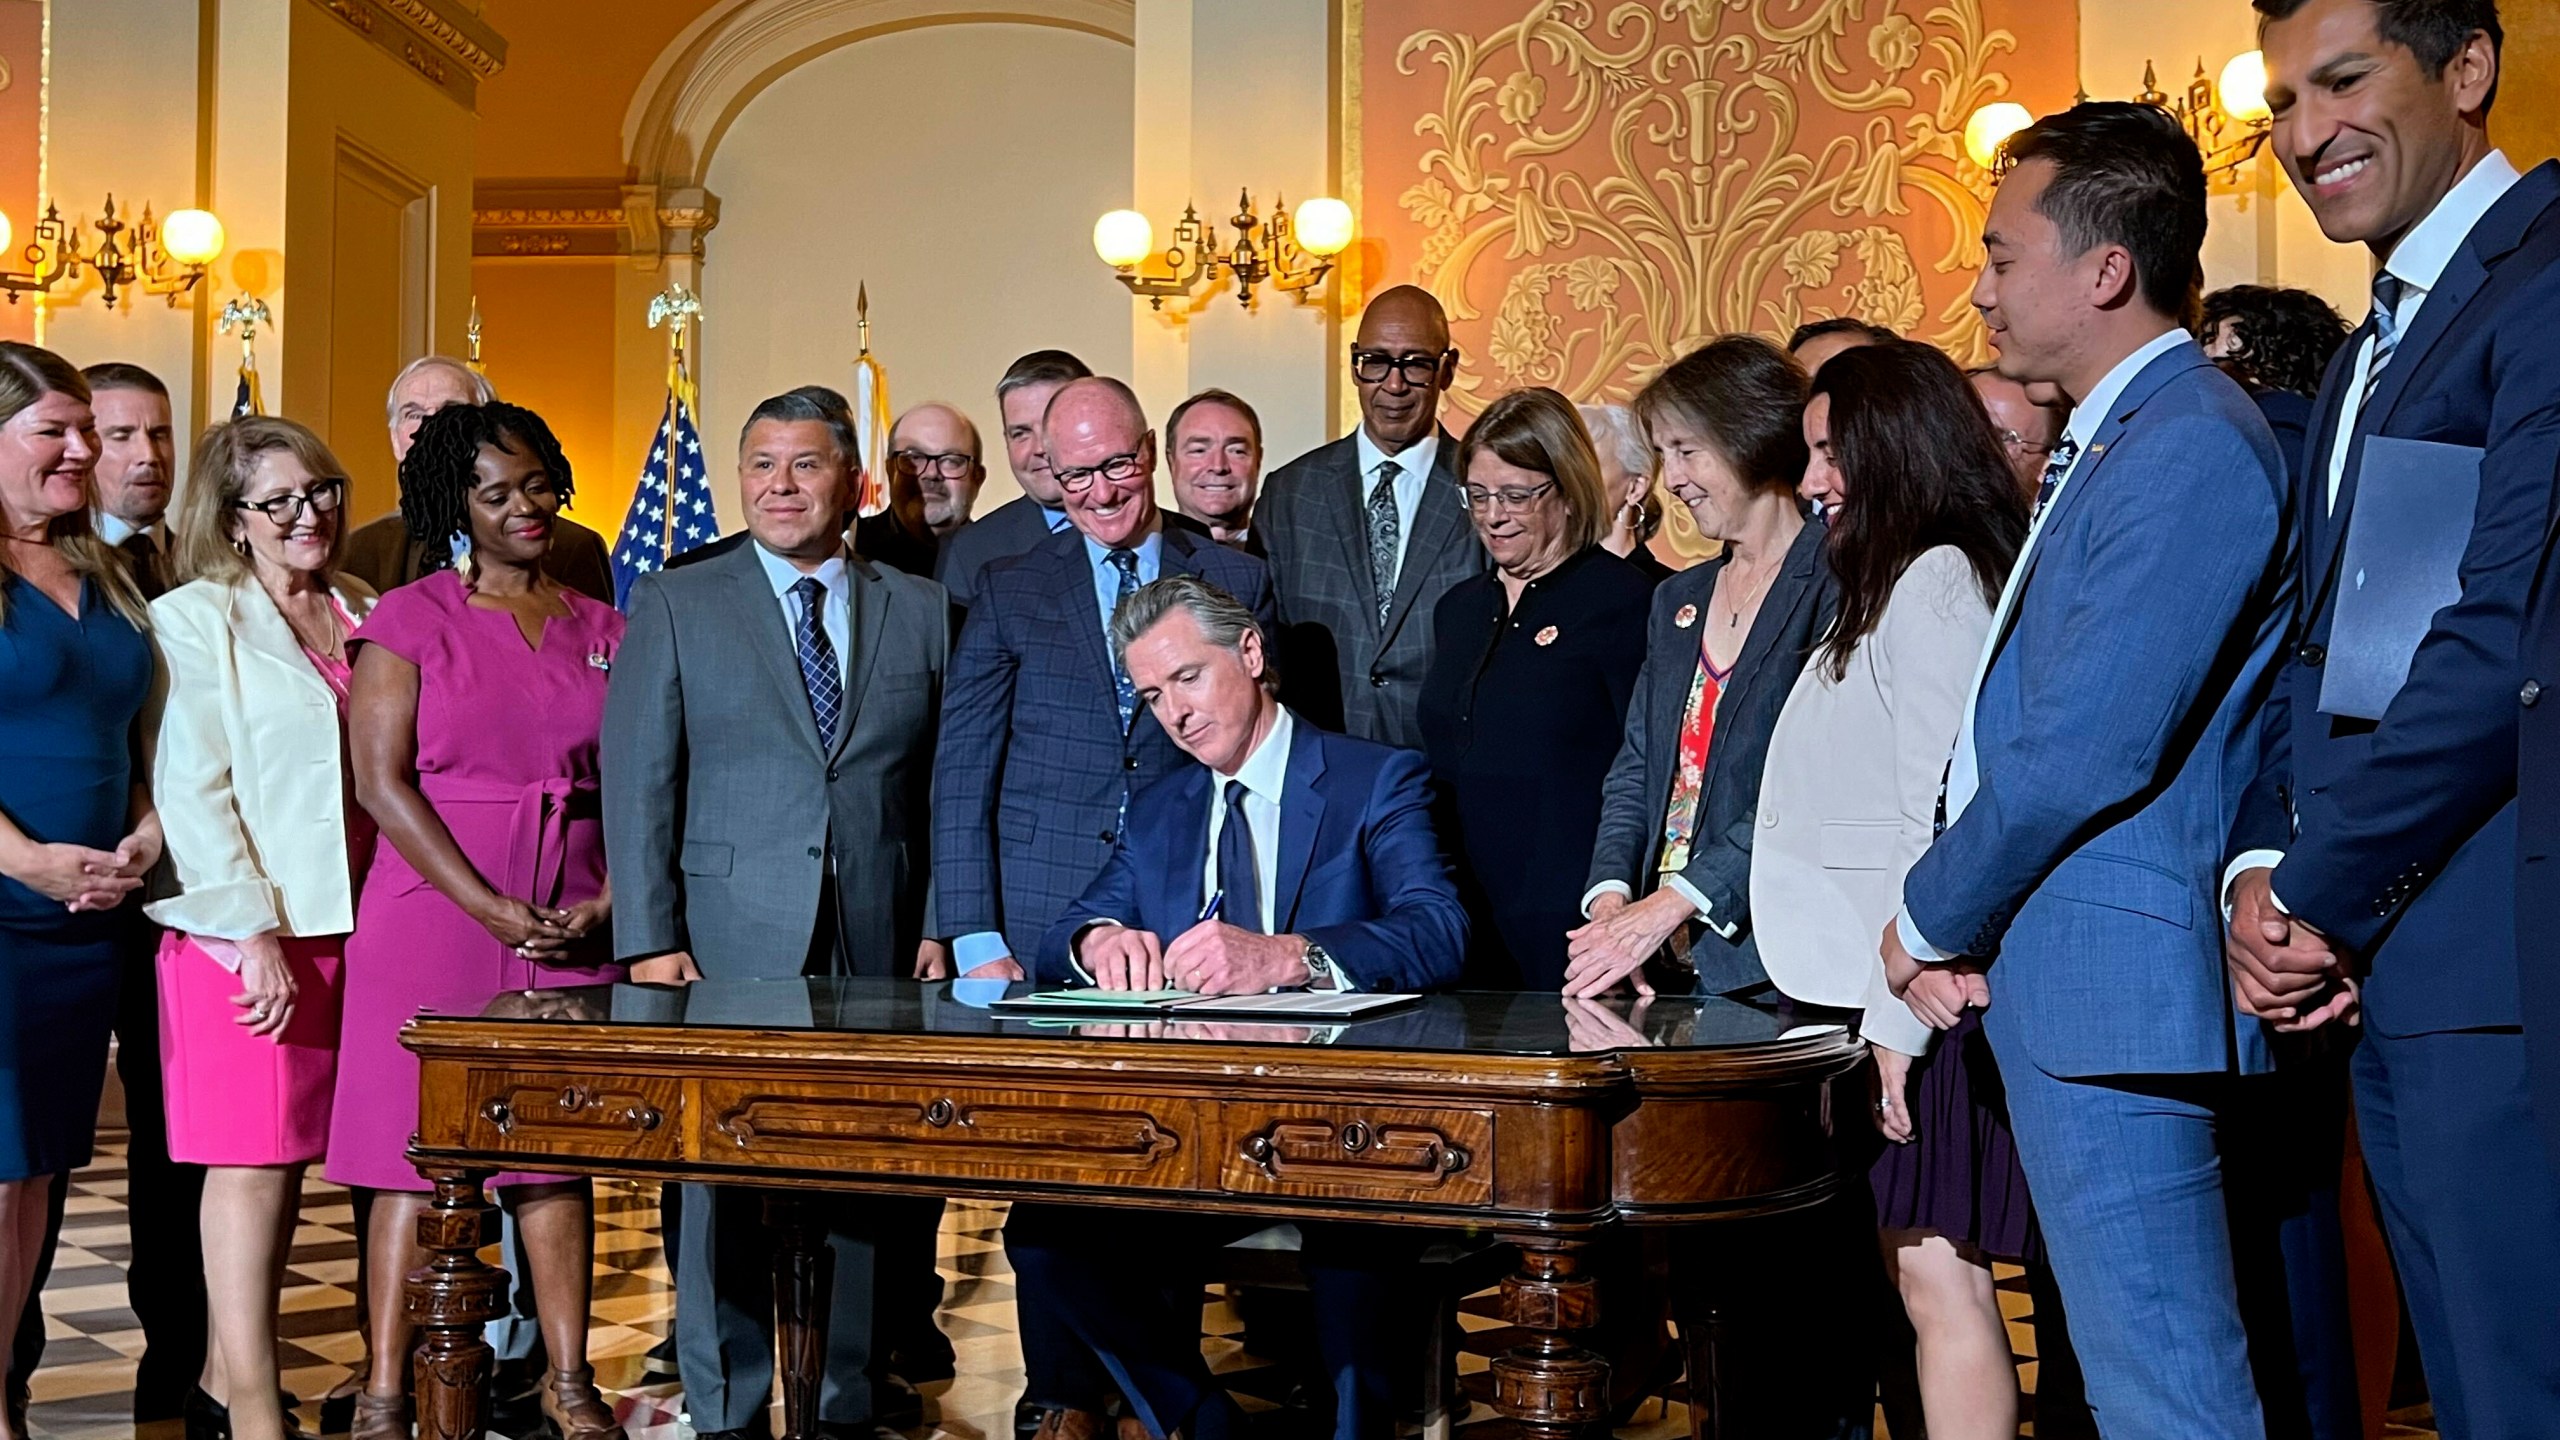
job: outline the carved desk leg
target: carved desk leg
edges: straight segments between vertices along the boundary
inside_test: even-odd
[[[434,1187],[433,1199],[418,1220],[418,1238],[429,1262],[406,1278],[406,1311],[422,1333],[413,1373],[419,1440],[479,1440],[485,1419],[494,1354],[483,1338],[483,1326],[504,1312],[504,1275],[480,1262],[477,1251],[489,1239],[491,1211],[482,1194],[485,1172],[438,1168],[425,1172]]]
[[[819,1405],[826,1359],[834,1256],[828,1244],[826,1229],[811,1201],[796,1193],[776,1192],[765,1196],[766,1219],[773,1236],[774,1290],[781,1365],[780,1380],[784,1413],[784,1440],[815,1440],[819,1432]]]
[[[1494,1408],[1536,1440],[1580,1440],[1605,1433],[1609,1389],[1607,1360],[1581,1346],[1578,1336],[1598,1323],[1597,1283],[1587,1274],[1588,1241],[1550,1236],[1505,1236],[1521,1250],[1520,1269],[1502,1283],[1505,1318],[1528,1333],[1522,1344],[1493,1361]]]

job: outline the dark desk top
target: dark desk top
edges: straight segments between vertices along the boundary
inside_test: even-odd
[[[1833,1016],[1764,1008],[1719,998],[1672,997],[1569,1000],[1553,993],[1469,992],[1435,995],[1384,1015],[1338,1024],[1108,1019],[1065,1021],[1002,1016],[954,997],[955,986],[1001,994],[976,982],[918,982],[880,978],[839,978],[701,982],[688,987],[618,985],[503,993],[477,1019],[531,1025],[575,1024],[657,1029],[791,1031],[816,1035],[987,1036],[1215,1044],[1295,1044],[1341,1051],[1557,1056],[1649,1049],[1700,1051],[1743,1050],[1843,1031]]]

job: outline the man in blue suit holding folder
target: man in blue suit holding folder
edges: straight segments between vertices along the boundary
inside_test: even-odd
[[[2087,103],[2019,133],[1985,230],[1988,264],[1974,291],[2008,377],[2052,383],[2076,408],[2044,474],[2031,533],[1999,602],[1948,773],[1942,834],[1905,878],[1903,910],[1880,938],[1889,977],[1925,1020],[1951,1026],[1967,1004],[1988,1006],[1984,1019],[2098,1421],[2109,1440],[2264,1440],[2240,1318],[2215,1132],[2236,1072],[2264,1066],[2263,1037],[2238,1031],[2223,975],[2211,888],[2240,793],[2259,768],[2255,716],[2283,635],[2284,462],[2257,407],[2179,328],[2205,229],[2205,182],[2197,149],[2165,112],[2131,103]]]
[[[2244,1007],[2291,1029],[2339,1022],[2359,1010],[2364,1033],[2352,1059],[2360,1140],[2419,1342],[2440,1429],[2448,1438],[2548,1435],[2559,1407],[2560,1173],[2537,1138],[2516,967],[2518,721],[2533,702],[2519,658],[2524,613],[2550,518],[2560,409],[2560,164],[2520,175],[2487,133],[2500,75],[2501,27],[2493,0],[2259,0],[2275,151],[2329,238],[2366,244],[2377,263],[2371,314],[2329,367],[2295,500],[2302,535],[2299,638],[2266,717],[2270,764],[2235,833],[2229,883],[2231,971]],[[2458,553],[2458,597],[2423,618],[2424,638],[2382,657],[2407,673],[2396,691],[2348,704],[2333,671],[2375,652],[2373,615],[2352,613],[2367,574],[2346,561],[2361,490],[2421,484],[2443,466],[2442,536],[2400,526],[2354,537],[2371,554]]]
[[[1121,841],[1091,885],[1048,932],[1035,966],[1037,980],[1139,990],[1170,987],[1223,995],[1304,989],[1416,992],[1453,984],[1464,957],[1467,921],[1429,817],[1427,771],[1419,754],[1322,731],[1280,706],[1263,627],[1243,604],[1200,577],[1168,575],[1120,603],[1112,624],[1115,653],[1163,730],[1196,761],[1134,797]],[[1261,1227],[1260,1223],[1023,1205],[1016,1208],[1005,1238],[1016,1271],[1099,1356],[1152,1435],[1218,1440],[1240,1433],[1241,1416],[1201,1361],[1197,1285],[1184,1261]],[[1415,1245],[1388,1227],[1306,1223],[1300,1257],[1317,1310],[1318,1349],[1334,1391],[1334,1440],[1387,1440],[1394,1434],[1393,1366],[1412,1346],[1400,1275],[1413,1264]]]

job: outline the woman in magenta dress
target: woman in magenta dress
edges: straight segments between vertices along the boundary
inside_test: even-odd
[[[598,745],[608,672],[624,628],[616,611],[559,586],[539,569],[571,487],[569,467],[547,425],[530,411],[498,403],[449,406],[426,419],[401,467],[402,510],[412,535],[428,538],[428,574],[384,596],[357,635],[350,750],[358,797],[382,831],[347,951],[341,1057],[325,1175],[374,1194],[368,1230],[372,1358],[354,1423],[357,1437],[402,1436],[412,1332],[403,1297],[403,1277],[426,1261],[414,1233],[430,1188],[403,1156],[419,1115],[417,1060],[397,1043],[400,1026],[419,1009],[473,1016],[503,991],[615,980],[597,786]],[[581,1179],[507,1174],[494,1181],[523,1238],[551,1369],[540,1400],[565,1440],[620,1437],[585,1360],[592,1241],[590,1185]]]

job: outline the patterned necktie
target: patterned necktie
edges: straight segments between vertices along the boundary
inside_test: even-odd
[[[2359,416],[2370,401],[2380,378],[2392,358],[2400,337],[2400,330],[2396,310],[2406,288],[2400,278],[2385,270],[2376,273],[2372,282],[2372,316],[2375,328],[2374,343],[2364,387],[2358,399]]]
[[[1371,570],[1377,598],[1379,623],[1383,626],[1389,612],[1397,577],[1400,539],[1400,521],[1394,495],[1394,482],[1402,473],[1399,464],[1391,459],[1383,461],[1375,471],[1375,483],[1367,499],[1366,514]]]
[[[2075,461],[2080,448],[2076,440],[2066,436],[2052,448],[2037,493],[2031,518],[2031,524],[2038,521]]]
[[[1106,560],[1119,572],[1112,607],[1115,614],[1138,587],[1137,554],[1128,548],[1116,548],[1107,553]],[[1115,654],[1112,669],[1121,727],[1124,734],[1129,730],[1137,707],[1137,692],[1122,663]],[[1106,648],[1110,647],[1106,627]]]
[[[832,743],[840,720],[844,695],[835,651],[822,622],[826,588],[814,577],[802,577],[790,590],[799,603],[794,647],[821,742]]]
[[[1228,780],[1225,785],[1225,815],[1216,849],[1217,884],[1224,897],[1221,918],[1228,924],[1254,933],[1264,932],[1257,859],[1252,831],[1244,805],[1248,790],[1240,780]]]

